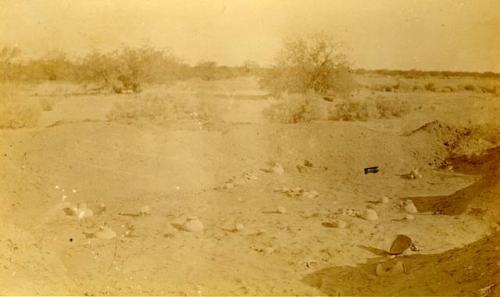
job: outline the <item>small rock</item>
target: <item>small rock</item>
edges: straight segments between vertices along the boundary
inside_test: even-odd
[[[99,215],[106,211],[107,207],[106,209],[106,205],[102,204],[100,204],[97,211],[97,215]]]
[[[244,225],[240,223],[237,223],[235,226],[235,231],[240,231],[244,230]]]
[[[389,198],[387,196],[383,196],[380,200],[381,203],[386,204],[389,202]]]
[[[414,169],[410,171],[409,176],[410,179],[418,179],[422,178],[422,174],[420,173],[418,168],[414,168]]]
[[[151,213],[150,207],[146,205],[147,206],[143,206],[140,211],[140,214],[144,216],[146,215],[150,215]]]
[[[388,253],[392,255],[397,255],[401,254],[405,251],[412,246],[412,239],[409,237],[405,235],[399,234],[393,242]]]
[[[408,213],[405,217],[405,220],[411,221],[415,219],[415,217],[413,215],[409,214]]]
[[[366,209],[363,213],[362,217],[366,220],[370,221],[374,221],[378,220],[378,215],[376,211],[372,209]]]
[[[288,211],[284,208],[286,207],[280,206],[277,207],[277,212],[281,214],[284,214]]]
[[[65,214],[69,216],[76,216],[77,210],[77,208],[70,205],[66,203],[61,207]]]
[[[95,234],[96,237],[100,239],[111,239],[115,237],[116,237],[116,233],[110,228],[105,226],[102,226],[99,231]]]
[[[282,165],[278,163],[276,163],[271,169],[272,172],[279,175],[283,175],[284,173],[284,169]]]
[[[230,189],[234,188],[234,184],[230,182],[228,182],[224,184],[224,189]]]
[[[412,214],[418,213],[418,211],[416,207],[412,201],[411,200],[407,200],[404,205],[404,209],[407,213]]]
[[[76,209],[74,209],[75,211],[75,215],[79,220],[84,219],[90,217],[92,217],[94,213],[93,212],[90,208],[87,207],[86,203],[79,203]]]
[[[184,224],[183,227],[184,230],[190,232],[199,232],[203,231],[204,227],[203,223],[196,217],[189,217]]]

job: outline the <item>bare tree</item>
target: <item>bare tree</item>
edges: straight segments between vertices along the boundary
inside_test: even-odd
[[[312,91],[320,94],[324,94],[331,90],[338,91],[347,91],[352,87],[345,85],[350,82],[349,65],[345,56],[342,52],[342,46],[329,35],[324,33],[314,33],[307,35],[289,38],[285,41],[282,49],[277,56],[274,64],[271,70],[265,75],[261,81],[262,86],[278,96],[284,93],[304,93]]]

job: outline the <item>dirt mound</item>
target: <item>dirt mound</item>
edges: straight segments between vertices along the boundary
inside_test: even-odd
[[[421,153],[426,151],[434,156],[428,164],[438,167],[445,167],[449,165],[444,161],[451,156],[482,154],[488,149],[495,147],[499,140],[496,134],[500,127],[489,125],[464,126],[452,125],[436,120],[426,123],[418,128],[404,135],[412,138],[422,143],[426,143],[429,147],[425,150],[420,150]],[[426,159],[426,156],[421,156],[421,159]]]
[[[500,212],[500,206],[498,202],[498,190],[500,186],[500,146],[492,149],[488,150],[486,154],[471,156],[460,156],[449,158],[446,163],[453,167],[456,172],[467,174],[481,174],[482,178],[473,184],[450,195],[444,196],[416,197],[411,198],[414,202],[420,211],[430,211],[434,213],[450,215],[457,215],[469,211],[485,217],[495,218]]]
[[[488,237],[468,245],[439,254],[429,255],[416,255],[400,257],[385,261],[386,258],[376,258],[368,263],[355,267],[335,267],[323,269],[308,275],[302,280],[306,283],[319,289],[326,294],[351,296],[362,295],[425,295],[442,296],[446,295],[465,296],[498,296],[500,279],[500,254],[497,249],[500,244],[500,233],[496,233]],[[384,266],[393,267],[399,262],[403,263],[404,270],[394,274],[377,276],[376,271],[377,265],[383,262]]]

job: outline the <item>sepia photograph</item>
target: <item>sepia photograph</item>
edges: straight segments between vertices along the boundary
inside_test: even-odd
[[[500,295],[500,0],[0,0],[0,296],[466,296],[491,297]]]

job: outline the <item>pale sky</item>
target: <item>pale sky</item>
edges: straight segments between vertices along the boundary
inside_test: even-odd
[[[107,1],[75,0],[71,1],[55,0],[38,1],[32,0],[0,0],[0,45],[18,45],[26,56],[37,56],[51,50],[62,50],[74,54],[80,54],[92,50],[111,50],[123,45],[150,45],[160,48],[169,48],[189,63],[205,60],[214,60],[221,64],[234,65],[249,59],[265,65],[270,63],[284,36],[295,33],[305,33],[318,30],[329,32],[348,45],[348,54],[355,67],[370,68],[442,70],[489,71],[500,72],[500,0],[308,0],[276,0],[262,1],[258,0],[166,1],[139,1],[125,0]]]

